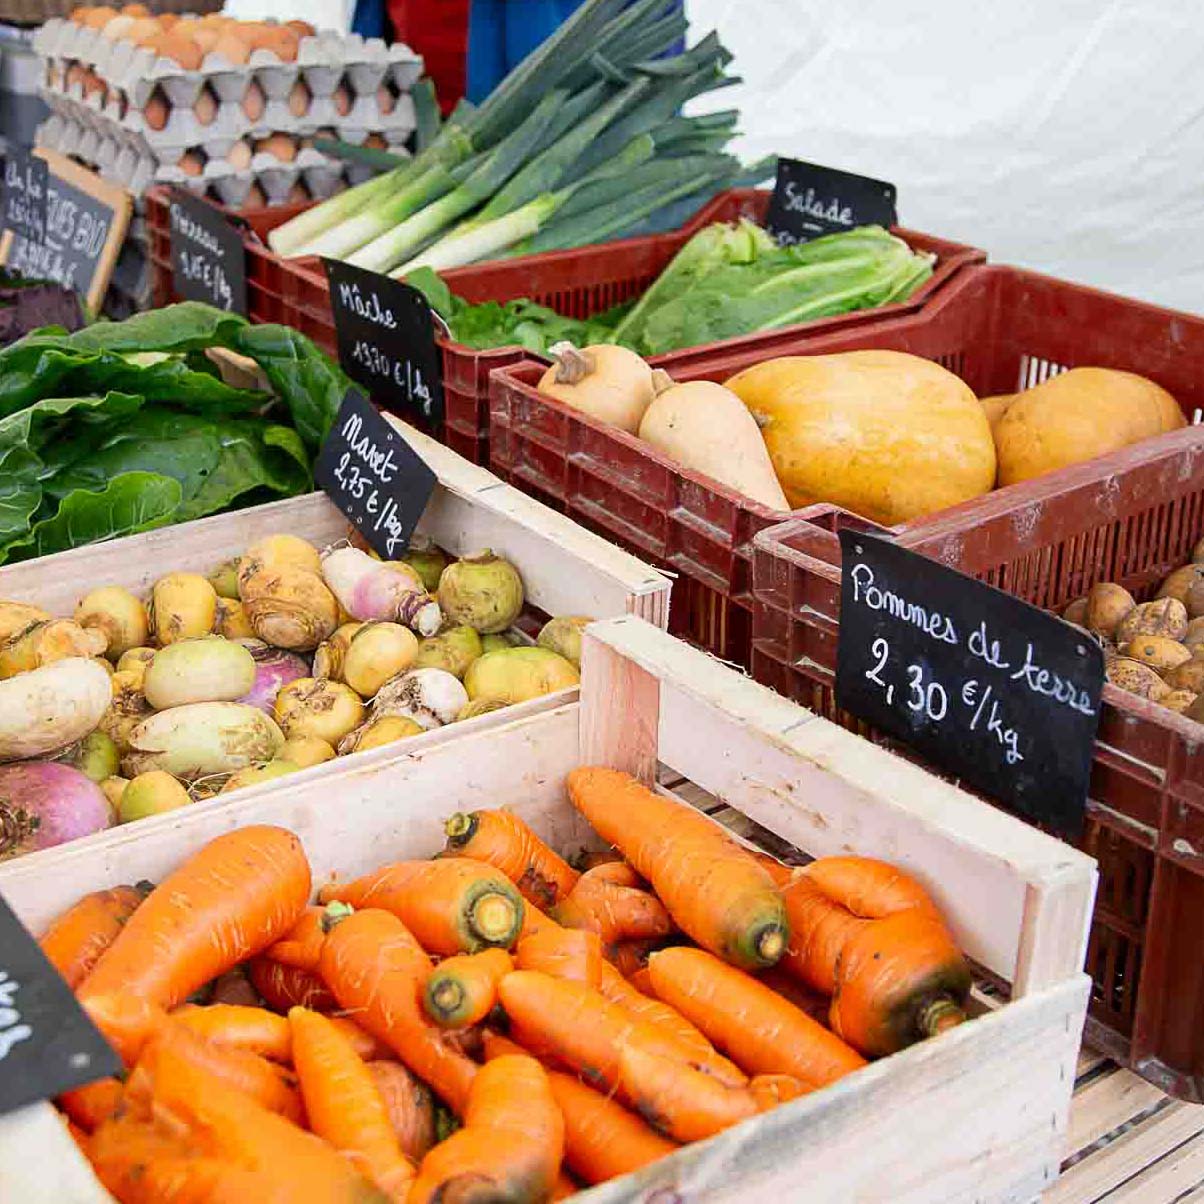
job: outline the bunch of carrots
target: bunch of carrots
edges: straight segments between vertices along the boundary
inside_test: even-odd
[[[877,1057],[962,1022],[970,974],[936,907],[918,882],[886,863],[853,857],[824,858],[795,870],[745,849],[710,819],[614,770],[584,767],[568,775],[568,797],[615,852],[590,855],[575,869],[508,811],[481,811],[448,819],[446,848],[431,860],[395,862],[352,882],[326,884],[312,900],[311,870],[297,837],[280,827],[252,826],[219,836],[154,888],[123,886],[84,897],[50,927],[41,946],[126,1063],[126,1074],[68,1092],[57,1103],[104,1186],[123,1204],[221,1204],[546,1201],[621,1175],[840,1078]]]

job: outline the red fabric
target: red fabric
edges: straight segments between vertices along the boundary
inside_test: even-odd
[[[424,57],[427,75],[433,79],[442,112],[446,115],[463,95],[465,88],[469,0],[388,0],[387,8],[397,39],[404,42]]]

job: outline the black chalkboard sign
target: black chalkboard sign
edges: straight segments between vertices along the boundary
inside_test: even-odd
[[[0,244],[0,263],[25,276],[57,283],[79,294],[91,309],[99,310],[125,236],[131,204],[129,193],[52,151],[39,149],[35,155],[48,163],[49,172],[46,188],[46,216],[44,238],[41,242],[17,231],[6,231]]]
[[[37,157],[18,147],[10,145],[4,164],[4,203],[3,228],[10,230],[28,240],[40,244],[45,242],[48,182],[48,166],[44,159]]]
[[[356,389],[347,391],[338,415],[315,464],[315,480],[383,558],[397,559],[404,551],[437,483],[436,475],[404,439]]]
[[[121,1061],[76,1001],[74,994],[43,954],[36,941],[20,923],[6,902],[0,897],[0,1115],[35,1101],[53,1098],[64,1091],[121,1071]]]
[[[172,190],[169,207],[170,239],[174,292],[183,299],[203,302],[223,310],[245,315],[247,311],[246,257],[242,236],[215,206],[180,190]]]
[[[1052,615],[877,536],[846,530],[840,532],[843,566],[836,694],[838,705],[909,745],[940,767],[1027,817],[1073,838],[1082,828],[1104,674],[1103,650],[1089,637]]]
[[[377,403],[411,420],[416,418],[435,428],[442,424],[444,411],[440,352],[434,341],[434,324],[429,306],[422,294],[399,280],[329,259],[326,263],[340,362],[345,372],[368,390]]]
[[[828,234],[841,232],[865,225],[894,226],[897,221],[895,186],[887,182],[793,159],[779,158],[776,182],[766,221],[766,228],[783,243],[801,243]]]

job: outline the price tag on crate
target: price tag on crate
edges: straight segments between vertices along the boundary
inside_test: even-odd
[[[824,235],[846,231],[863,225],[880,225],[888,228],[897,223],[896,188],[890,183],[798,160],[779,157],[776,182],[767,214],[766,227],[783,245],[806,242]]]
[[[219,309],[243,315],[247,313],[246,255],[242,235],[215,206],[182,190],[172,190],[169,207],[170,241],[174,292],[182,299],[206,303]]]
[[[437,483],[436,474],[358,390],[347,391],[338,415],[315,463],[315,480],[382,557],[392,560],[404,552]]]
[[[1055,616],[877,536],[848,530],[840,532],[843,564],[836,693],[837,705],[908,745],[946,771],[1030,818],[1073,838],[1082,828],[1104,676],[1103,652],[1094,641]]]
[[[401,281],[333,260],[325,260],[340,359],[344,372],[366,388],[379,404],[409,419],[418,419],[434,429],[442,425],[444,410],[440,351],[436,345],[433,315],[423,295]]]
[[[0,1115],[36,1101],[50,1099],[67,1090],[121,1071],[121,1061],[77,1002],[74,995],[6,902],[0,897]]]
[[[4,164],[4,204],[3,227],[26,239],[38,244],[45,244],[49,170],[46,161],[18,147],[10,145]]]

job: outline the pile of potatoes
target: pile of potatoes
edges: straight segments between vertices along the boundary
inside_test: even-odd
[[[1096,637],[1104,649],[1108,682],[1200,722],[1204,722],[1204,539],[1195,546],[1191,562],[1176,569],[1162,582],[1153,600],[1139,604],[1125,588],[1115,583],[1101,583],[1066,608],[1061,617]]]

